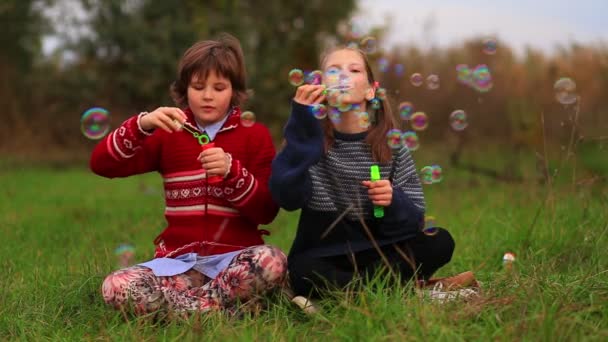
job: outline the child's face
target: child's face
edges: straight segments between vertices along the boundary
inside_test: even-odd
[[[224,77],[219,75],[214,71],[210,71],[206,79],[198,79],[198,75],[193,75],[187,91],[188,104],[199,124],[206,126],[217,122],[224,118],[229,108],[233,92],[230,80]]]
[[[366,100],[371,100],[374,94],[373,89],[369,82],[364,60],[358,52],[347,49],[339,50],[332,53],[327,57],[323,66],[324,71],[323,82],[330,88],[334,86],[340,86],[344,94],[341,98],[341,103],[359,104],[364,106]],[[340,83],[339,85],[333,83]]]

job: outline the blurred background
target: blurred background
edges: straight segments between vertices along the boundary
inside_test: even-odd
[[[408,101],[415,112],[426,112],[428,128],[417,131],[421,146],[417,154],[431,154],[444,164],[501,179],[516,180],[527,176],[547,180],[552,156],[577,155],[593,175],[605,176],[605,165],[596,161],[606,154],[608,126],[608,27],[605,23],[608,3],[598,0],[580,0],[575,5],[566,1],[440,1],[355,0],[289,2],[277,0],[253,1],[219,0],[201,1],[159,0],[0,0],[0,103],[2,122],[0,126],[0,155],[4,160],[81,162],[87,160],[96,141],[82,134],[81,117],[88,108],[101,107],[108,111],[111,129],[130,116],[162,106],[173,105],[167,89],[175,77],[177,63],[184,50],[198,40],[210,38],[227,31],[242,40],[252,96],[243,109],[254,112],[257,120],[269,126],[278,144],[295,88],[288,81],[288,72],[296,67],[305,71],[316,70],[322,49],[337,44],[354,44],[366,51],[397,116],[401,112],[399,104]],[[487,156],[497,153],[506,156],[498,167],[488,158],[477,161],[466,159],[477,151]],[[449,115],[458,109],[465,113],[466,127],[454,129]],[[527,175],[518,165],[524,162],[536,163],[536,170]],[[403,129],[410,129],[406,120]]]
[[[0,340],[184,340],[288,340],[513,340],[589,340],[608,335],[608,17],[608,0],[294,0],[0,0],[0,235],[5,242],[0,249]],[[157,173],[111,180],[93,174],[86,166],[93,147],[106,133],[134,114],[173,104],[168,94],[180,57],[195,41],[212,38],[221,32],[230,32],[242,41],[252,96],[243,109],[255,113],[255,119],[269,127],[279,148],[295,88],[288,75],[295,68],[307,73],[319,68],[319,56],[324,49],[340,43],[363,48],[401,126],[395,140],[409,144],[424,185],[427,223],[448,228],[458,245],[452,261],[438,272],[438,278],[472,269],[483,284],[482,298],[456,305],[429,305],[416,295],[403,301],[406,289],[385,291],[384,279],[368,291],[349,291],[324,303],[322,316],[306,318],[283,301],[258,319],[213,317],[170,323],[148,316],[134,319],[104,306],[99,285],[111,270],[152,258],[153,238],[166,227],[163,181]],[[284,211],[266,228],[273,233],[265,241],[288,252],[295,235],[298,213]]]

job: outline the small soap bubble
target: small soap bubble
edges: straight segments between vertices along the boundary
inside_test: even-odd
[[[440,81],[439,76],[435,74],[430,74],[426,79],[426,85],[427,89],[431,90],[435,90],[439,88],[440,86]]]
[[[110,130],[110,125],[109,112],[105,109],[97,107],[93,107],[84,112],[81,117],[81,130],[84,136],[90,139],[95,140],[103,138]]]
[[[338,105],[336,106],[340,112],[346,112],[351,110],[352,108],[352,104],[347,102],[346,101],[348,97],[348,94],[340,94],[337,98],[337,103]]]
[[[426,166],[424,167],[420,170],[420,174],[421,182],[428,185],[437,183],[441,181],[443,176],[442,175],[442,169],[440,166],[436,165],[432,165],[430,166]]]
[[[370,101],[371,103],[371,105],[372,109],[377,110],[381,108],[381,103],[379,99],[378,98],[374,98]]]
[[[338,109],[334,107],[330,107],[328,115],[331,121],[335,124],[339,124],[341,121],[341,113]]]
[[[376,91],[376,97],[383,101],[386,101],[387,99],[387,92],[385,88],[378,88]]]
[[[322,84],[323,74],[323,72],[319,70],[315,70],[311,72],[306,74],[305,79],[305,83],[307,84],[314,85],[318,85]]]
[[[135,253],[135,249],[133,245],[127,243],[123,243],[118,246],[114,251],[114,253],[118,260],[118,264],[119,268],[125,268],[130,266],[133,264],[133,260]]]
[[[418,87],[419,87],[423,84],[424,80],[423,76],[419,73],[413,73],[410,77],[410,82],[413,86]]]
[[[327,107],[323,104],[315,104],[311,106],[311,111],[315,117],[316,118],[320,120],[323,119],[327,117]]]
[[[388,59],[384,57],[378,59],[378,66],[380,71],[384,73],[387,72],[390,66],[390,63]]]
[[[496,54],[497,48],[497,41],[493,38],[488,38],[483,40],[483,52],[488,55],[492,55]]]
[[[442,168],[438,165],[432,165],[431,180],[432,178],[433,183],[440,183],[443,178],[442,172]]]
[[[419,138],[416,132],[412,131],[407,131],[403,133],[401,137],[403,146],[407,147],[409,151],[416,151],[420,146]]]
[[[424,228],[433,228],[437,226],[435,217],[433,216],[425,216],[425,221]]]
[[[351,39],[358,39],[363,36],[364,31],[365,33],[363,22],[365,21],[361,18],[357,17],[350,19],[348,31],[348,33]]]
[[[326,97],[328,102],[329,106],[334,107],[338,107],[340,104],[341,96],[343,94],[339,91],[335,89],[329,89]]]
[[[369,112],[357,112],[358,122],[360,127],[365,129],[369,128],[371,123],[370,121],[370,117],[368,113]]]
[[[476,66],[472,73],[473,85],[475,89],[479,92],[484,93],[489,91],[493,86],[491,74],[489,69],[486,64],[481,64]]]
[[[300,69],[293,69],[289,72],[288,77],[289,83],[294,86],[299,86],[303,84],[304,82],[304,74],[302,70]]]
[[[394,66],[394,70],[395,76],[400,77],[404,76],[405,68],[403,64],[395,64]]]
[[[412,115],[410,119],[410,124],[412,128],[413,129],[417,131],[421,131],[426,129],[428,126],[428,119],[427,115],[423,112],[417,112],[413,114]]]
[[[414,108],[412,103],[407,101],[406,101],[399,103],[399,114],[401,119],[405,121],[410,120],[413,113]]]
[[[339,80],[338,89],[343,92],[349,91],[351,87],[350,78],[349,76],[343,73],[342,72],[339,76]]]
[[[463,110],[454,110],[450,115],[449,119],[451,128],[456,131],[461,131],[465,129],[468,125],[466,112]]]
[[[340,71],[339,68],[333,67],[329,67],[325,72],[325,84],[329,87],[327,88],[331,88],[339,84]]]
[[[554,83],[555,96],[556,100],[560,103],[564,105],[568,105],[573,104],[577,102],[576,88],[576,84],[571,78],[563,77],[558,80]]]
[[[348,48],[355,49],[359,49],[359,44],[356,42],[349,42],[347,45]]]
[[[377,39],[374,37],[369,36],[364,38],[363,38],[360,43],[361,50],[368,54],[374,54],[377,50]]]
[[[424,166],[420,171],[420,178],[422,183],[428,185],[433,184],[432,177],[432,167],[430,166]]]
[[[245,127],[251,127],[255,124],[256,120],[256,118],[255,114],[251,111],[245,111],[241,113],[240,118],[241,125]]]
[[[428,236],[432,236],[436,235],[439,231],[440,230],[436,227],[426,227],[423,229],[423,233]]]
[[[399,149],[403,146],[402,141],[402,132],[398,129],[390,129],[386,134],[388,146],[392,149],[398,150]]]
[[[473,75],[471,70],[468,65],[464,64],[460,64],[456,66],[457,76],[458,81],[463,84],[468,86],[472,86],[473,84]]]

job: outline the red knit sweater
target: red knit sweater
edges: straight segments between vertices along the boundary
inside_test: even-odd
[[[138,115],[129,119],[103,139],[94,149],[90,162],[90,167],[94,173],[108,178],[123,177],[154,171],[159,172],[163,177],[166,206],[165,215],[168,225],[156,239],[156,257],[175,256],[188,252],[197,252],[200,256],[223,253],[254,245],[264,244],[261,235],[266,231],[258,230],[258,224],[269,224],[278,214],[278,207],[272,199],[267,185],[270,174],[271,162],[275,155],[275,150],[268,128],[258,123],[248,127],[240,125],[240,109],[235,107],[213,141],[216,147],[220,147],[232,156],[232,164],[229,174],[222,182],[214,184],[207,183],[204,170],[197,158],[201,150],[198,140],[185,130],[171,134],[157,128],[152,134],[143,131],[138,125]],[[196,126],[192,112],[187,109],[188,122]]]

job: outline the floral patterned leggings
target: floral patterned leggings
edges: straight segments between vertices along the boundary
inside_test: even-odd
[[[275,288],[283,286],[286,277],[287,261],[286,257],[280,249],[266,245],[248,247],[237,255],[230,263],[227,268],[219,273],[216,278],[212,280],[193,269],[185,273],[172,276],[155,276],[149,268],[141,266],[134,266],[116,271],[107,276],[102,285],[102,292],[104,301],[118,309],[123,309],[131,303],[136,314],[144,314],[162,310],[181,312],[206,312],[212,310],[226,310],[233,311],[237,302],[245,302],[256,298]]]

